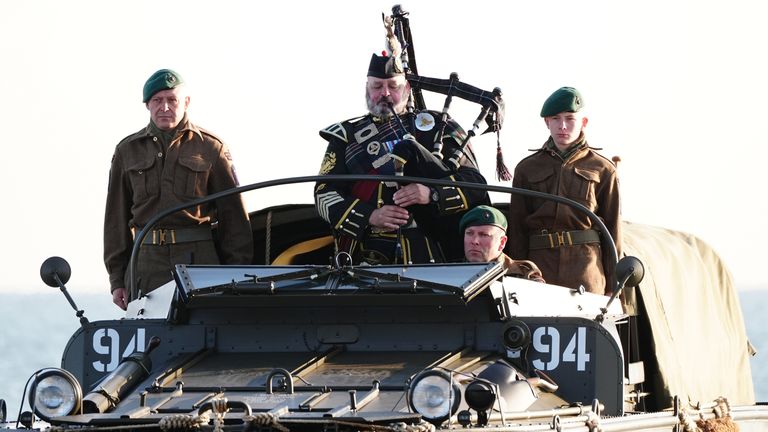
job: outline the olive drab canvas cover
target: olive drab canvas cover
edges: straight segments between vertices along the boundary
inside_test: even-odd
[[[668,400],[671,407],[673,396],[678,395],[682,402],[710,401],[726,394],[731,404],[751,404],[755,402],[749,358],[753,351],[747,337],[737,291],[730,273],[725,264],[708,244],[692,235],[663,228],[624,222],[624,254],[638,257],[645,266],[645,277],[635,292],[644,307],[637,308],[640,315],[645,314],[652,335],[640,349],[658,360],[658,372],[656,376],[646,376],[646,382],[652,382],[656,392],[662,392],[660,400]]]

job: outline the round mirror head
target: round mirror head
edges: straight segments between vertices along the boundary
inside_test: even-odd
[[[47,259],[42,263],[40,270],[40,275],[43,281],[49,286],[58,288],[59,284],[55,277],[57,275],[62,284],[66,284],[71,276],[71,268],[67,261],[60,257],[55,256]]]
[[[618,281],[626,280],[625,286],[636,287],[642,280],[644,276],[644,267],[641,261],[637,258],[633,256],[627,256],[618,261],[615,273]]]

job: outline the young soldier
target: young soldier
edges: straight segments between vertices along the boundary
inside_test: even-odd
[[[541,114],[551,135],[541,148],[518,164],[514,172],[513,186],[567,197],[583,204],[603,220],[621,253],[619,185],[615,165],[588,145],[585,134],[588,118],[584,112],[584,101],[580,93],[572,87],[562,87],[554,92],[544,103]],[[540,199],[512,195],[510,210],[510,233],[509,250],[512,256],[533,260],[540,266],[549,283],[574,288],[582,286],[589,292],[611,295],[610,289],[607,293],[606,271],[612,272],[615,263],[609,262],[609,257],[602,253],[600,237],[589,218],[570,206]]]

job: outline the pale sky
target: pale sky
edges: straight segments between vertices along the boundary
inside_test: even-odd
[[[380,12],[389,13],[394,2],[372,1],[280,2],[223,1],[80,1],[26,0],[0,3],[0,36],[3,65],[0,71],[0,113],[5,153],[0,178],[3,189],[0,248],[0,290],[42,290],[38,266],[48,255],[64,256],[73,267],[70,290],[108,292],[108,278],[102,262],[102,227],[109,163],[116,143],[148,124],[148,113],[141,101],[142,83],[158,68],[173,68],[183,75],[192,91],[191,120],[219,135],[230,147],[242,184],[317,173],[326,145],[316,132],[333,123],[365,113],[364,85],[369,56],[385,47]],[[505,92],[506,116],[501,140],[510,169],[549,136],[538,113],[545,98],[559,86],[575,86],[583,93],[590,119],[586,137],[607,156],[620,155],[623,161],[619,168],[625,220],[687,231],[710,243],[727,262],[740,289],[768,288],[768,276],[764,270],[768,232],[759,221],[767,215],[765,166],[768,93],[766,55],[768,3],[762,0],[708,1],[482,1],[415,0],[402,6],[409,11],[420,74],[445,78],[455,71],[467,83],[489,90],[498,86]],[[245,197],[250,211],[282,202],[312,202],[311,185],[281,188],[273,193],[253,192]],[[493,183],[495,138],[488,136],[473,141],[484,175]],[[454,102],[453,116],[468,130],[478,111],[477,105]],[[442,96],[426,100],[431,109],[442,108]]]

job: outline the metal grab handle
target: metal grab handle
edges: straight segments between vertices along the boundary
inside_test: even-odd
[[[282,376],[284,379],[283,385],[285,386],[285,392],[289,394],[293,394],[294,392],[293,378],[290,372],[285,369],[277,368],[270,373],[267,378],[266,393],[269,394],[273,394],[273,379],[277,376]]]

